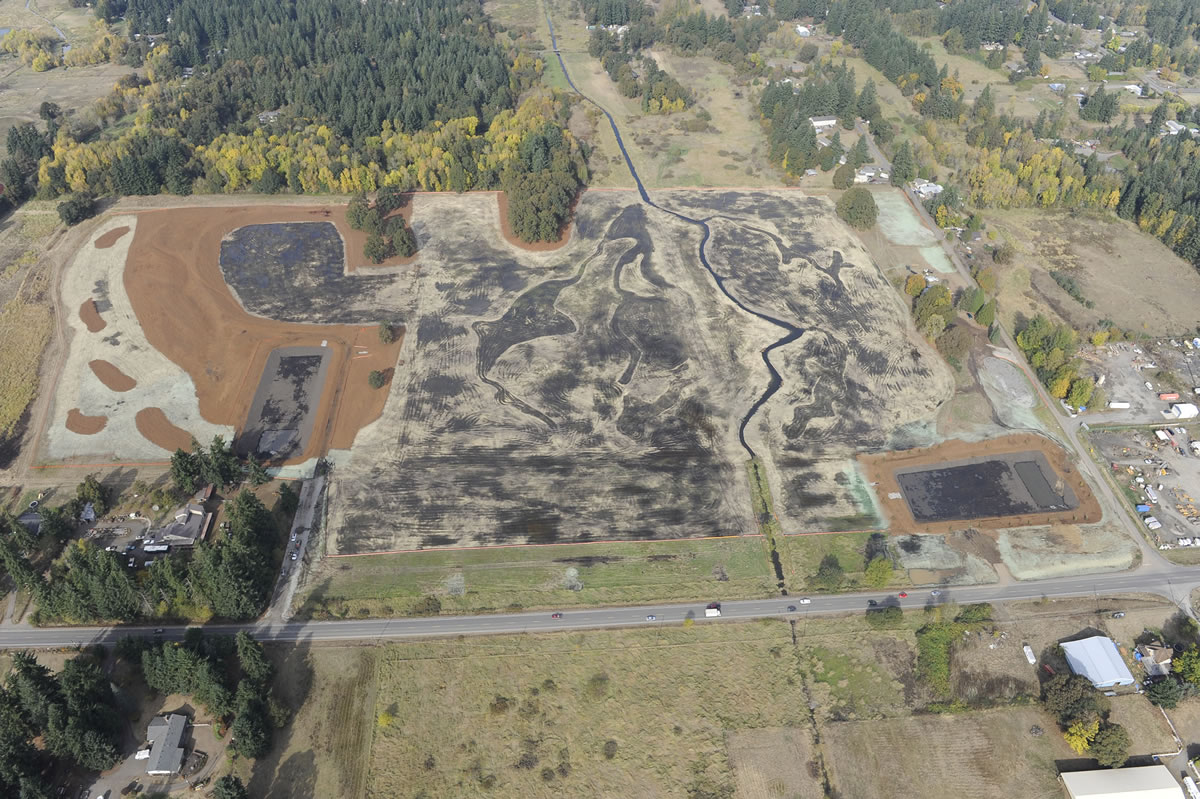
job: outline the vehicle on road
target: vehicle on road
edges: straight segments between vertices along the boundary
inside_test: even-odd
[[[132,568],[135,566],[136,562],[135,558],[129,558],[128,560],[127,567]]]
[[[790,605],[788,606],[787,607],[787,611],[790,612],[795,612],[798,608],[794,605]]]
[[[164,631],[163,628],[157,628],[153,631],[155,635],[162,635]]]
[[[290,540],[293,542],[297,541],[298,536],[294,531],[292,534],[291,532]]]
[[[290,557],[290,559],[294,561],[298,559],[299,552],[293,552]]]
[[[551,619],[562,619],[562,613],[558,612],[551,614]]]
[[[798,603],[804,605],[811,604],[811,599],[806,597],[798,599]]]
[[[901,598],[907,598],[908,596],[907,592],[899,592],[898,596]]]
[[[656,616],[654,615],[647,615],[646,618],[647,621],[654,621],[656,620]]]
[[[707,605],[705,611],[705,617],[717,617],[721,616],[721,607],[719,602],[712,602]]]
[[[935,590],[931,591],[931,597],[936,597],[941,595],[941,591],[939,590]]]
[[[1120,611],[1112,613],[1111,617],[1115,619],[1120,618],[1124,618],[1126,614]]]
[[[868,607],[876,607],[878,604],[876,600],[871,599],[867,601]]]

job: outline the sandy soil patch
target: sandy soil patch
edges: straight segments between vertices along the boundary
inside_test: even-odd
[[[94,435],[103,430],[107,422],[107,416],[87,416],[83,414],[76,408],[72,408],[68,412],[65,424],[68,430],[83,435]]]
[[[404,338],[382,345],[375,326],[300,324],[265,319],[246,312],[226,283],[217,258],[223,237],[241,226],[287,221],[334,221],[343,208],[258,207],[250,208],[201,208],[141,213],[124,276],[130,300],[150,344],[188,372],[195,383],[201,415],[210,423],[238,427],[244,423],[261,372],[271,351],[279,347],[327,346],[332,351],[328,382],[319,402],[313,435],[305,452],[291,461],[301,462],[338,444],[348,446],[361,426],[377,419],[387,395],[366,385],[369,371],[394,367]],[[208,332],[199,338],[197,330]]]
[[[138,432],[148,440],[165,450],[172,452],[178,449],[190,451],[192,438],[192,434],[170,422],[163,410],[155,407],[140,409],[135,416],[135,422]]]
[[[125,374],[119,368],[104,360],[97,359],[90,361],[88,365],[99,380],[109,389],[116,392],[128,392],[137,386],[137,381]]]
[[[128,226],[122,226],[105,232],[93,242],[96,249],[107,249],[113,246],[119,240],[131,230]]]
[[[105,320],[100,316],[94,300],[89,299],[80,304],[79,315],[81,320],[84,324],[89,332],[94,333],[103,330],[106,325]]]
[[[997,542],[1004,563],[1014,578],[1021,580],[1047,579],[1061,576],[1123,570],[1132,567],[1139,553],[1137,546],[1127,533],[1117,527],[1100,524],[1068,529],[1072,525],[1058,525],[998,531]]]
[[[1006,528],[1045,524],[1052,521],[1085,524],[1099,522],[1103,516],[1100,506],[1083,477],[1073,466],[1062,449],[1046,439],[1032,434],[1017,434],[982,442],[972,443],[954,440],[925,449],[861,456],[859,460],[876,489],[877,497],[889,519],[891,532],[949,532],[967,527]],[[917,522],[902,497],[895,471],[973,457],[1025,451],[1034,450],[1043,453],[1057,473],[1074,492],[1080,504],[1077,509],[1025,515],[974,519],[966,521]]]
[[[737,799],[824,799],[825,795],[820,773],[820,766],[814,755],[811,731],[806,726],[794,728],[770,728],[729,733],[726,737],[726,744],[736,780]]]

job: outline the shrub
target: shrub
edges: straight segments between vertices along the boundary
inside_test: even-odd
[[[1146,695],[1152,704],[1168,709],[1174,709],[1183,697],[1183,687],[1174,677],[1169,677],[1154,684],[1147,689]]]
[[[368,378],[368,382],[371,388],[376,389],[382,388],[386,382],[386,377],[383,371],[377,370],[370,371]]]
[[[926,282],[922,275],[916,274],[911,274],[906,280],[904,288],[906,294],[914,298],[920,295],[924,290],[926,286]]]
[[[892,605],[887,607],[867,609],[866,618],[868,625],[875,629],[884,629],[897,627],[903,622],[903,610],[898,606]]]
[[[891,582],[893,575],[892,562],[886,557],[881,555],[873,558],[866,566],[864,578],[867,585],[874,588],[883,588]]]
[[[848,224],[856,229],[865,230],[875,226],[877,215],[877,207],[872,194],[867,188],[856,186],[847,190],[838,201],[836,208],[837,214]]]
[[[397,339],[395,328],[391,323],[380,321],[378,331],[379,340],[385,345],[393,343]]]
[[[95,199],[89,193],[81,192],[71,195],[57,205],[57,212],[64,223],[68,225],[75,225],[95,215]]]
[[[1127,732],[1121,725],[1112,725],[1100,730],[1092,742],[1089,750],[1101,766],[1116,768],[1124,764],[1128,758],[1131,741]]]
[[[618,743],[612,739],[608,739],[603,746],[603,752],[605,759],[612,760],[615,756],[618,750]]]

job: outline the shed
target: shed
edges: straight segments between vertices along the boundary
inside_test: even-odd
[[[1189,403],[1176,403],[1171,406],[1171,412],[1174,417],[1182,419],[1189,418],[1193,418],[1200,415],[1200,409],[1195,404]]]
[[[1100,636],[1094,636],[1083,640],[1067,642],[1061,644],[1072,673],[1087,677],[1096,688],[1133,685],[1134,679],[1111,638]]]
[[[1148,675],[1159,676],[1170,673],[1174,652],[1173,648],[1163,645],[1161,641],[1138,646],[1135,651],[1135,657],[1145,669]]]
[[[1070,799],[1184,799],[1182,790],[1165,765],[1113,769],[1104,769],[1060,774]]]

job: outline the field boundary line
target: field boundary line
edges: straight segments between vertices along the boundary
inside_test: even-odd
[[[559,542],[539,544],[507,544],[458,547],[444,547],[417,549],[406,549],[353,553],[328,554],[327,558],[344,558],[432,552],[474,551],[514,548],[533,548],[625,544],[642,544],[675,543],[693,541],[727,540],[745,538],[763,538],[762,533],[747,533],[738,535],[642,540],[612,540],[573,542]]]
[[[99,468],[127,466],[135,467],[156,466],[169,466],[171,461],[167,461],[133,462],[122,461],[103,463],[77,464],[39,464],[30,466],[29,468],[41,470],[54,469]]]

